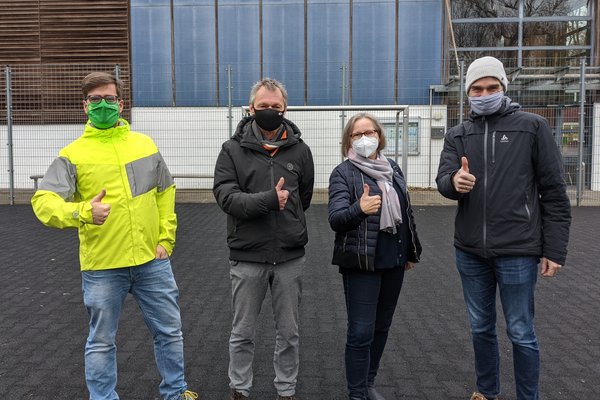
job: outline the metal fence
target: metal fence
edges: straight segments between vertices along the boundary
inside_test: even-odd
[[[230,137],[245,109],[250,86],[259,76],[248,77],[244,70],[255,70],[257,66],[237,65],[220,65],[221,83],[213,83],[215,70],[202,65],[187,66],[188,70],[209,71],[194,77],[194,82],[178,81],[177,96],[167,96],[170,105],[161,105],[153,100],[164,97],[158,88],[173,81],[172,71],[162,66],[136,67],[100,64],[70,65],[13,65],[3,67],[0,76],[0,141],[7,146],[0,156],[0,203],[26,203],[34,191],[34,186],[61,148],[80,135],[85,119],[79,87],[82,78],[89,72],[100,70],[116,73],[125,81],[124,99],[126,106],[124,117],[130,121],[133,129],[147,134],[155,140],[176,179],[179,201],[214,201],[211,191],[214,164],[222,143]],[[414,202],[418,204],[451,204],[437,193],[435,179],[444,133],[467,115],[469,109],[463,84],[466,65],[454,60],[429,60],[433,64],[446,66],[443,76],[400,83],[389,80],[395,65],[381,61],[392,70],[388,74],[361,72],[360,63],[354,63],[350,72],[347,64],[329,63],[326,81],[311,82],[310,74],[274,73],[272,77],[281,80],[289,89],[302,88],[303,94],[290,93],[290,105],[287,116],[299,126],[314,155],[316,170],[316,201],[326,201],[328,179],[331,171],[342,159],[340,145],[342,126],[353,113],[367,109],[381,120],[386,130],[388,156],[397,159],[407,175]],[[600,76],[599,68],[586,66],[583,60],[573,60],[572,65],[551,66],[553,60],[535,59],[530,67],[508,68],[509,84],[507,95],[522,105],[525,110],[539,114],[548,120],[564,159],[565,179],[573,205],[600,205],[600,107],[596,105]],[[206,94],[186,95],[186,86],[200,90],[201,81],[206,81]],[[427,60],[419,60],[411,67],[407,61],[396,67],[409,69],[408,73],[425,64]],[[291,66],[288,70],[301,70],[300,66]],[[285,65],[272,70],[285,71]],[[138,83],[142,74],[145,84]],[[356,104],[356,99],[363,99],[362,104]]]

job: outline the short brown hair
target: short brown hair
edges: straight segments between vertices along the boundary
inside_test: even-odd
[[[379,144],[377,150],[379,152],[386,147],[386,141],[382,124],[378,121],[376,117],[368,113],[362,112],[351,117],[346,124],[343,130],[342,141],[341,145],[342,155],[347,158],[348,152],[352,145],[352,140],[351,136],[353,129],[354,125],[358,120],[363,119],[369,119],[374,124],[375,129],[378,133],[379,139]]]
[[[278,88],[283,97],[284,103],[284,108],[287,108],[288,96],[287,91],[284,85],[280,82],[274,79],[270,78],[264,78],[254,84],[251,89],[250,95],[249,104],[253,106],[255,99],[257,93],[260,88],[264,87],[270,91],[276,91]]]
[[[87,98],[88,92],[98,87],[110,84],[114,84],[116,87],[118,97],[121,98],[121,94],[123,86],[123,83],[111,74],[103,72],[92,72],[85,77],[82,81],[81,87],[84,97]]]

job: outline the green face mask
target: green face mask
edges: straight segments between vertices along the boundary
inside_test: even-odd
[[[98,103],[88,103],[88,117],[93,125],[95,127],[99,129],[107,129],[113,127],[117,123],[119,116],[119,103],[107,103],[105,99],[103,99]]]

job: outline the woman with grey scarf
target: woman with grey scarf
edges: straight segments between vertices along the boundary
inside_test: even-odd
[[[385,400],[375,388],[375,380],[402,285],[405,271],[412,269],[419,260],[421,248],[416,231],[405,179],[397,164],[383,156],[382,150],[385,146],[384,128],[373,115],[360,113],[350,118],[343,131],[342,144],[342,154],[348,158],[335,168],[330,177],[329,186],[329,224],[336,233],[332,264],[338,265],[343,281],[348,319],[345,359],[348,392],[350,400]]]

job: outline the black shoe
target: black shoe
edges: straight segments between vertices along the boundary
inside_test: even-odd
[[[368,389],[368,399],[371,400],[385,400],[385,398],[379,393],[377,391],[373,386],[369,386]]]

